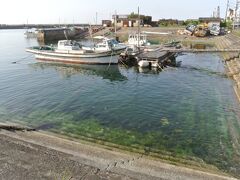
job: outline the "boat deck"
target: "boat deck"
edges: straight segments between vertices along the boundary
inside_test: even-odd
[[[162,51],[162,49],[159,49],[159,50],[147,52],[145,52],[139,55],[139,58],[143,60],[156,61],[163,61],[167,58],[168,58],[173,55],[175,54],[175,53],[168,51]]]

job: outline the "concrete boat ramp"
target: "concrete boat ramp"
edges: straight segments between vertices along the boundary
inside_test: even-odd
[[[208,169],[196,170],[169,164],[166,162],[155,159],[143,154],[139,154],[122,151],[118,149],[102,146],[87,142],[74,139],[70,140],[59,136],[59,135],[38,131],[30,131],[20,128],[15,129],[12,125],[9,132],[6,128],[0,129],[0,150],[0,179],[22,179],[26,180],[39,179],[69,179],[73,180],[78,179],[111,179],[115,180],[126,179],[142,179],[153,180],[157,179],[186,180],[214,179],[219,180],[233,180],[233,178],[224,174],[216,169]]]

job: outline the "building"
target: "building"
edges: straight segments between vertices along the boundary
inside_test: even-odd
[[[139,21],[138,15],[133,13],[129,14],[131,15],[113,15],[112,18],[112,24],[114,24],[116,20],[116,26],[119,27],[137,27],[139,23],[140,23],[141,26],[147,25],[151,25],[152,21],[152,17],[150,16],[140,15],[140,22]]]
[[[153,27],[158,27],[159,26],[159,22],[157,21],[152,21],[150,25]]]
[[[102,20],[102,26],[105,27],[111,27],[112,25],[112,21],[110,20]]]
[[[137,27],[138,25],[138,20],[139,22],[138,18],[130,18],[129,15],[116,15],[116,19],[115,16],[114,14],[112,18],[112,23],[114,24],[116,20],[116,26],[119,27]],[[142,24],[142,20],[140,18],[140,24]]]
[[[235,16],[235,11],[233,9],[229,8],[226,15],[226,20],[229,21],[233,21]]]

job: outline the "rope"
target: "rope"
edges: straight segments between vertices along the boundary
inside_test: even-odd
[[[157,64],[158,66],[161,71],[165,71],[164,70],[159,64],[158,62]]]
[[[112,49],[111,56],[108,67],[107,66],[107,70],[109,70],[112,60],[113,52],[114,52],[112,48],[111,51]]]
[[[119,59],[121,63],[126,67],[124,68],[128,68],[128,64],[127,66],[121,59]]]
[[[27,56],[19,59],[20,60],[14,61],[13,60],[12,64],[15,64],[24,60],[34,55],[32,54],[31,54]]]

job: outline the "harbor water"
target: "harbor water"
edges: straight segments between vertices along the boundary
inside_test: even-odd
[[[167,68],[160,72],[153,69],[149,70],[134,68],[127,68],[120,66],[66,65],[38,62],[32,55],[25,52],[26,47],[38,45],[36,39],[27,39],[23,37],[24,30],[1,30],[0,36],[0,121],[17,122],[48,131],[52,131],[77,138],[82,138],[97,142],[104,142],[138,150],[145,153],[152,153],[166,159],[170,156],[176,159],[185,159],[215,166],[220,169],[231,173],[235,175],[240,174],[240,147],[239,143],[240,131],[239,115],[240,111],[233,89],[233,82],[225,74],[221,57],[217,54],[185,54],[177,57],[177,61],[182,61],[182,66],[177,68]]]

